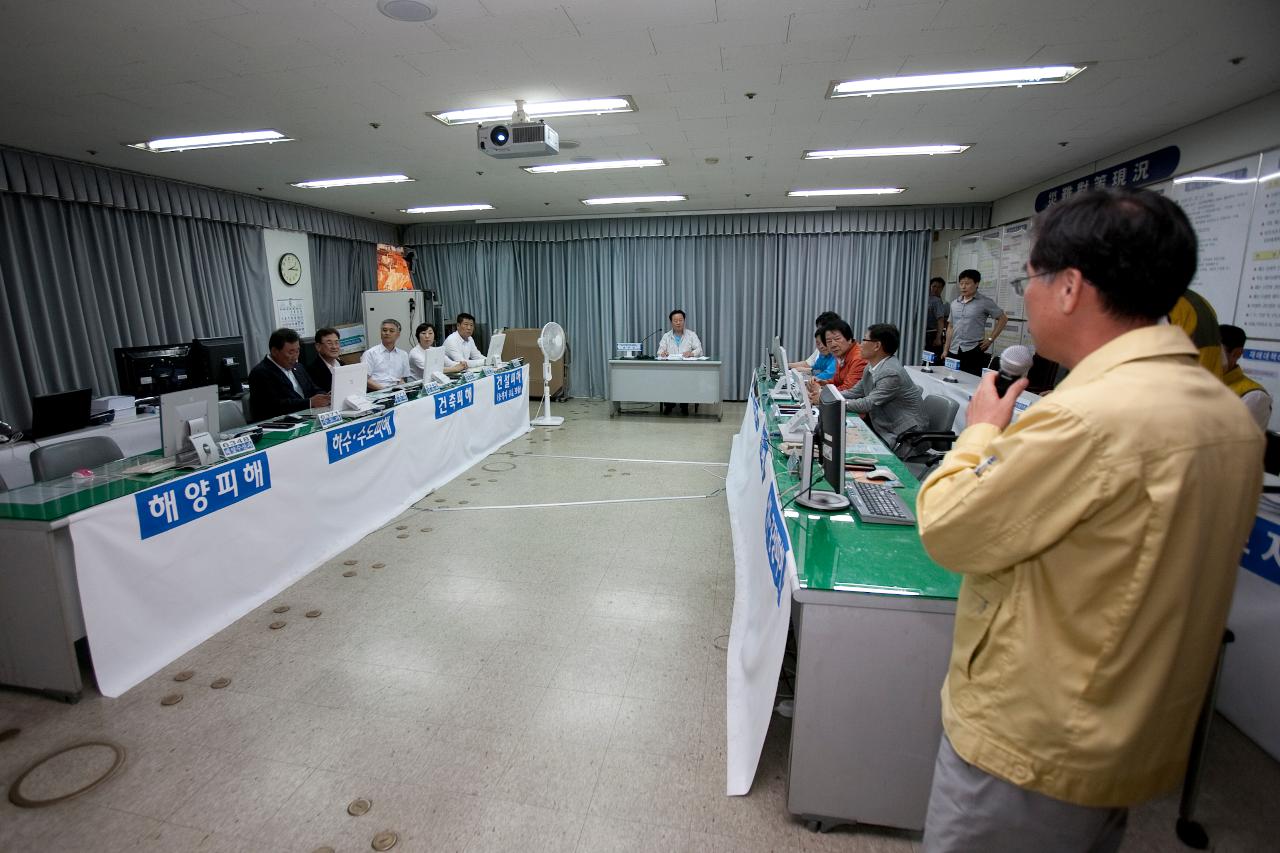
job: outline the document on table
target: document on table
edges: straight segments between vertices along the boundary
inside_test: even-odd
[[[672,354],[658,359],[661,360],[684,361],[697,361],[708,360],[709,356],[700,356],[692,358],[687,358],[678,354]]]

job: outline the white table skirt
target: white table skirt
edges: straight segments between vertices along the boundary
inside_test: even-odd
[[[134,496],[126,496],[69,516],[80,598],[99,688],[107,697],[119,695],[258,606],[514,438],[529,431],[528,368],[524,367],[524,389],[514,398],[496,404],[492,376],[474,381],[474,404],[437,420],[432,398],[419,399],[394,408],[396,433],[389,439],[330,465],[327,432],[317,432],[267,449],[271,488],[188,523],[143,540]]]

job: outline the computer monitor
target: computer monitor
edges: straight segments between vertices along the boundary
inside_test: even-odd
[[[447,362],[444,347],[431,347],[426,351],[424,363],[423,380],[429,382],[434,381],[432,377],[437,373],[443,373]]]
[[[190,346],[186,344],[159,344],[152,346],[122,347],[113,349],[119,393],[137,398],[143,398],[190,388]]]
[[[365,396],[367,392],[367,368],[362,362],[348,365],[341,365],[334,370],[331,391],[331,409],[336,412],[356,410],[368,408],[370,404]],[[356,402],[349,402],[353,398],[357,398]]]
[[[492,336],[487,349],[486,362],[489,366],[498,366],[501,362],[502,352],[506,337],[505,333],[500,331]]]
[[[779,336],[775,335],[772,340],[770,351],[775,363],[777,375],[781,375],[787,370],[787,364],[785,360],[785,351],[782,349]]]
[[[160,397],[160,413],[163,455],[167,457],[176,456],[181,460],[194,454],[195,449],[190,440],[191,435],[203,432],[210,433],[216,440],[220,434],[220,429],[217,386],[208,385],[165,394]]]
[[[239,398],[243,392],[243,383],[247,377],[244,339],[238,335],[225,337],[197,338],[193,340],[190,347],[191,379],[194,386],[212,384],[217,386],[220,397],[224,399]]]
[[[796,504],[807,508],[826,511],[836,511],[848,508],[851,504],[845,493],[845,457],[846,441],[845,402],[843,397],[833,385],[823,385],[820,393],[818,411],[818,426],[815,437],[817,441],[806,441],[805,461],[803,465],[804,483],[802,492],[796,499]],[[821,467],[824,479],[833,491],[812,491],[812,471],[813,461],[811,453],[816,453],[818,463]]]
[[[31,397],[33,417],[29,435],[31,439],[38,439],[84,428],[89,425],[92,403],[91,399],[92,389],[86,388],[65,392]]]

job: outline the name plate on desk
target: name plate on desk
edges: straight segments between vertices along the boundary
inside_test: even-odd
[[[470,383],[454,388],[433,395],[435,419],[440,419],[471,406],[474,401],[474,385]]]
[[[494,376],[494,405],[520,398],[523,394],[523,369],[499,373]]]
[[[251,436],[247,434],[243,434],[233,438],[220,442],[220,447],[223,457],[227,459],[231,459],[254,451],[255,447]]]
[[[318,422],[321,429],[327,429],[340,423],[343,421],[341,413],[336,411],[319,412],[318,418]]]
[[[641,344],[637,342],[617,342],[616,347],[617,351],[621,353],[634,352],[640,352],[642,348]]]
[[[932,365],[935,363],[936,359],[935,353],[926,349],[922,354],[922,362],[927,365]]]
[[[381,416],[330,430],[325,435],[329,465],[342,460],[364,450],[393,438],[396,432],[394,411],[388,411]]]
[[[948,370],[958,371],[961,369],[960,360],[957,358],[946,357],[944,361],[944,365]]]
[[[393,397],[393,405],[400,405],[408,402],[406,390],[400,389],[394,392]]]
[[[146,539],[198,519],[271,488],[269,465],[266,452],[259,453],[195,473],[134,494],[141,539]]]

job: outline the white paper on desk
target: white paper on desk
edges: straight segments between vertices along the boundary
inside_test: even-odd
[[[883,445],[871,443],[854,443],[846,445],[846,457],[850,455],[869,455],[876,456],[883,455],[886,451]]]

